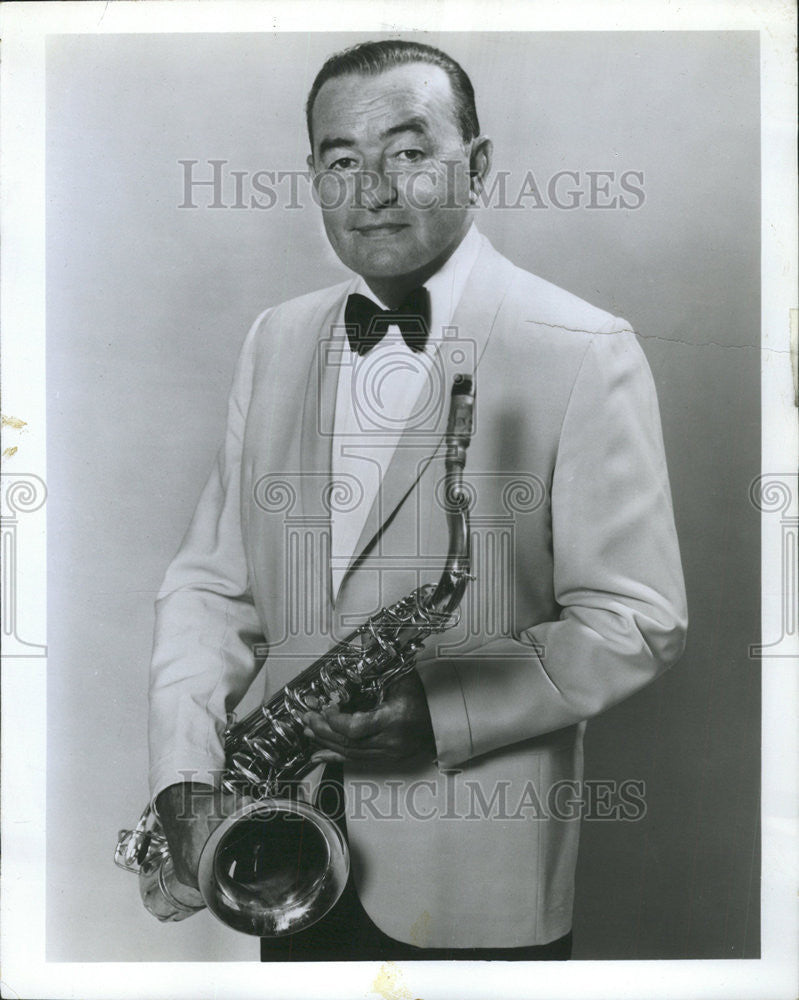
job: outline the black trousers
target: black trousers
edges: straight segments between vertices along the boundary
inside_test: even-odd
[[[363,910],[351,874],[344,892],[335,906],[323,919],[302,931],[279,938],[265,938],[261,940],[261,961],[297,962],[328,961],[439,960],[564,961],[571,957],[572,932],[552,942],[542,945],[502,948],[423,948],[397,941],[381,931]],[[335,821],[346,837],[341,765],[327,764],[318,801],[318,807]]]

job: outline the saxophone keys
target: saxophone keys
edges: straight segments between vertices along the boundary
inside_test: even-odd
[[[282,741],[289,746],[295,745],[297,741],[297,737],[294,729],[286,725],[276,717],[273,717],[272,724],[275,732]]]
[[[140,866],[145,863],[152,839],[152,834],[148,831],[142,838],[135,852],[135,863]]]

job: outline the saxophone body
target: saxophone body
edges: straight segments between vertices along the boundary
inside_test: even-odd
[[[458,607],[470,577],[470,535],[468,501],[461,479],[472,429],[474,398],[472,378],[458,374],[453,384],[446,438],[444,491],[449,538],[447,562],[438,583],[423,586],[389,607],[380,610],[293,679],[271,699],[239,721],[230,723],[225,733],[226,768],[220,788],[240,798],[242,805],[216,827],[203,848],[198,875],[200,893],[175,879],[167,840],[154,809],[148,805],[134,829],[120,831],[114,859],[119,866],[138,874],[141,895],[146,908],[162,921],[181,920],[206,906],[222,921],[240,932],[261,936],[282,936],[306,928],[328,913],[343,892],[349,873],[348,849],[340,830],[326,815],[291,793],[291,786],[316,766],[310,760],[316,748],[303,734],[303,713],[330,704],[362,708],[379,704],[389,686],[413,670],[416,656],[430,636],[452,628],[459,619]]]

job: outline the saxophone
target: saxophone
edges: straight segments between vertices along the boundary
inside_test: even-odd
[[[458,608],[470,577],[469,502],[461,480],[473,424],[474,391],[471,377],[461,374],[454,377],[446,435],[444,495],[449,536],[447,561],[438,584],[426,584],[389,607],[380,610],[291,681],[272,698],[238,722],[230,723],[224,734],[226,769],[221,781],[222,790],[240,798],[240,805],[215,828],[202,849],[198,874],[199,892],[176,880],[165,834],[152,804],[145,809],[134,830],[120,830],[114,860],[120,867],[137,874],[144,907],[161,921],[181,920],[206,907],[225,924],[243,933],[274,938],[299,931],[321,919],[338,901],[349,876],[349,851],[338,826],[323,813],[296,796],[288,797],[287,786],[310,772],[315,748],[303,733],[303,713],[334,703],[350,706],[378,705],[390,685],[411,671],[427,637],[453,627],[459,620]]]

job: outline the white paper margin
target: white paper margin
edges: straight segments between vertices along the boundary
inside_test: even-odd
[[[3,412],[25,415],[25,471],[46,480],[45,425],[44,102],[45,36],[49,33],[210,32],[341,30],[759,30],[761,42],[762,170],[762,474],[786,477],[795,469],[798,444],[794,382],[789,365],[791,309],[796,305],[797,248],[795,11],[791,3],[718,0],[686,6],[648,0],[522,3],[438,2],[253,2],[202,0],[117,0],[113,2],[5,4],[0,9],[2,32],[0,163],[2,182],[2,270],[0,274],[0,322],[3,334]],[[45,959],[45,658],[3,658],[2,745],[3,892],[2,897],[2,997],[160,998],[196,997],[354,998],[371,996],[380,963],[270,965],[268,977],[260,963],[48,963]],[[535,975],[518,963],[399,963],[394,995],[446,1000],[484,997],[521,998],[722,998],[779,1000],[797,995],[797,670],[799,649],[794,635],[780,649],[793,655],[763,660],[763,750],[762,959],[548,963]],[[763,643],[773,642],[781,633],[780,518],[765,512],[762,521],[763,567]],[[36,615],[25,620],[35,637],[46,635],[46,545],[42,512],[25,536],[28,555],[18,577],[21,590],[39,595]]]

